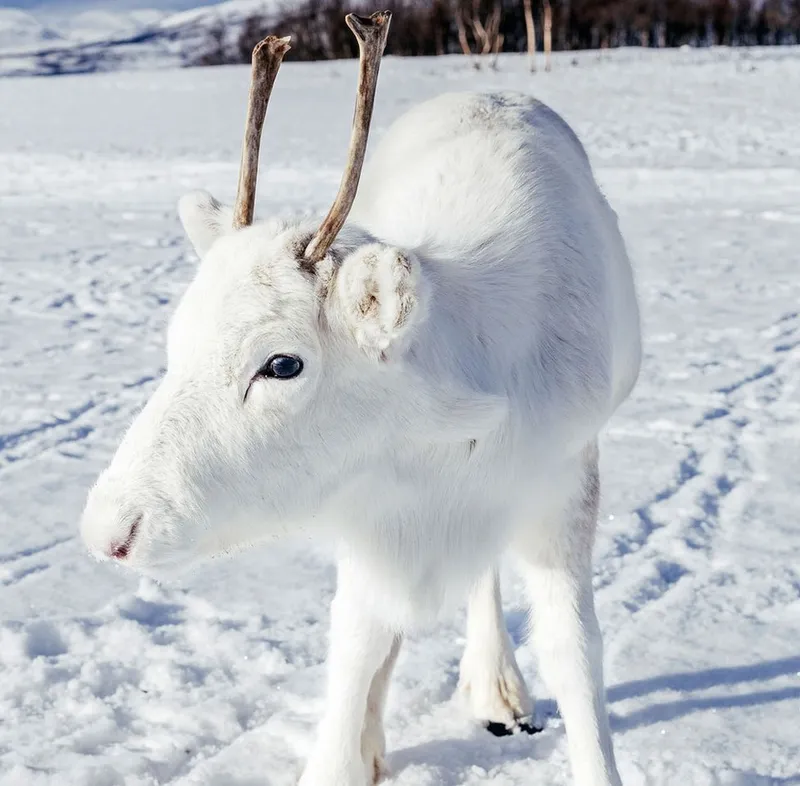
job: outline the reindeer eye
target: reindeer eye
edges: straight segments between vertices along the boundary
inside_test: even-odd
[[[259,371],[259,375],[269,378],[286,379],[290,379],[299,375],[303,369],[303,361],[298,357],[294,355],[273,355]]]

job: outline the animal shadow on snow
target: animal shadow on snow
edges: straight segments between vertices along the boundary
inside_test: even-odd
[[[787,658],[740,666],[711,668],[703,671],[678,673],[624,683],[608,688],[607,697],[610,704],[663,691],[672,691],[683,694],[746,683],[769,681],[784,676],[793,676],[800,672],[800,655]],[[644,707],[622,716],[612,714],[611,721],[613,729],[618,732],[670,721],[700,711],[752,706],[790,700],[800,700],[800,686],[796,686],[756,691],[736,695],[688,697]],[[800,783],[800,779],[786,783]]]
[[[389,753],[389,768],[394,778],[407,768],[417,766],[440,768],[446,763],[445,772],[439,772],[436,781],[437,786],[453,786],[463,783],[463,772],[477,766],[489,772],[505,763],[530,759],[547,759],[558,741],[557,735],[541,735],[531,736],[523,732],[511,736],[495,737],[483,729],[479,729],[467,738],[457,739],[453,738],[433,740]]]
[[[692,696],[693,693],[746,683],[765,682],[785,676],[793,676],[800,672],[800,655],[761,663],[670,674],[618,684],[607,690],[608,705],[665,691],[673,691],[685,697],[672,701],[652,704],[625,715],[610,714],[613,730],[617,733],[673,720],[699,711],[745,707],[775,702],[800,699],[800,685],[725,696]],[[476,765],[488,770],[510,761],[546,758],[564,732],[563,727],[534,737],[523,734],[494,739],[488,732],[479,731],[467,738],[434,740],[396,751],[390,755],[390,765],[395,776],[408,767],[419,765],[436,767],[446,760],[450,766],[457,763],[459,771]],[[548,698],[537,702],[537,715],[543,718],[557,715],[556,703]],[[782,786],[800,786],[800,776],[769,782]],[[518,641],[520,631],[511,619],[511,639]]]

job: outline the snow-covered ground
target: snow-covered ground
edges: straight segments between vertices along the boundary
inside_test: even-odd
[[[181,192],[202,186],[229,200],[235,186],[248,71],[236,67],[0,81],[0,641],[0,783],[4,786],[290,786],[310,746],[322,701],[327,614],[336,576],[328,557],[305,543],[286,543],[214,563],[176,586],[160,587],[88,558],[76,534],[85,493],[163,369],[164,325],[195,267],[173,207]],[[602,438],[604,494],[596,564],[597,608],[605,635],[607,682],[618,756],[626,786],[789,786],[800,782],[800,235],[800,50],[729,53],[581,56],[579,68],[560,57],[552,74],[529,77],[523,58],[502,58],[500,71],[475,73],[462,58],[386,62],[381,75],[375,134],[412,103],[446,89],[508,87],[531,90],[565,115],[584,139],[601,183],[618,211],[637,268],[647,352],[639,386]],[[464,619],[460,615],[413,639],[401,655],[387,713],[390,760],[397,786],[570,784],[563,727],[524,645],[517,655],[548,726],[542,735],[496,739],[467,719],[454,695]],[[352,111],[355,63],[284,65],[271,104],[265,137],[259,212],[289,213],[325,208],[338,183]],[[505,575],[507,622],[517,642],[524,623],[521,586],[510,572]]]

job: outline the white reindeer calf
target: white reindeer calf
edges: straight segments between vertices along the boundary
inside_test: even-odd
[[[238,545],[301,529],[338,544],[338,589],[332,609],[327,710],[301,781],[302,786],[368,786],[384,775],[383,705],[403,633],[469,596],[467,641],[460,681],[475,716],[496,731],[531,726],[533,710],[504,626],[496,567],[504,552],[517,558],[530,591],[532,635],[543,677],[557,700],[564,720],[575,781],[580,786],[619,785],[604,699],[601,637],[593,605],[591,559],[599,494],[597,434],[636,383],[640,360],[639,316],[632,274],[615,215],[601,195],[580,142],[558,114],[531,98],[514,93],[445,95],[414,108],[393,125],[361,174],[380,61],[391,15],[346,18],[360,43],[361,63],[351,153],[338,197],[320,228],[274,220],[252,225],[260,128],[287,39],[268,38],[254,51],[253,82],[237,204],[231,212],[205,193],[186,196],[179,205],[183,225],[202,261],[169,326],[167,373],[90,493],[81,529],[93,552],[155,577]]]

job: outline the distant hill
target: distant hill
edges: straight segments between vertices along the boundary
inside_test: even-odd
[[[0,10],[7,7],[31,11],[38,16],[55,15],[59,18],[83,11],[94,10],[117,12],[146,9],[153,9],[165,13],[188,9],[204,5],[213,5],[216,0],[11,0],[7,2],[0,3]]]
[[[90,9],[88,1],[66,9],[62,3],[44,1],[30,4],[32,9],[0,8],[0,76],[76,73],[143,67],[167,67],[188,64],[196,60],[208,44],[210,31],[222,23],[228,37],[234,39],[245,19],[257,12],[268,13],[278,7],[279,0],[229,0],[215,5],[207,4],[176,11],[173,6],[187,5],[188,0],[167,0],[156,8],[143,8],[144,0],[127,0]]]
[[[55,28],[51,28],[44,24],[31,14],[15,8],[0,8],[0,50],[18,47],[25,47],[41,43],[57,41],[60,37]]]

